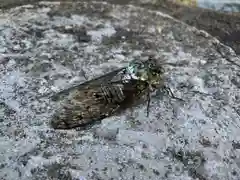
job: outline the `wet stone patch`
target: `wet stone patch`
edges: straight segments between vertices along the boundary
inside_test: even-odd
[[[239,61],[239,57],[229,48],[219,43],[216,39],[205,33],[178,21],[162,13],[128,5],[114,5],[103,2],[84,2],[78,3],[70,2],[41,2],[34,5],[27,5],[7,10],[0,13],[0,161],[0,178],[5,179],[78,179],[82,177],[89,179],[185,179],[239,179],[239,137],[240,117],[238,112],[240,108],[239,87],[236,78],[239,74],[239,66],[233,63]],[[64,89],[124,66],[133,59],[145,59],[152,53],[159,61],[166,62],[166,82],[176,96],[182,98],[185,102],[179,102],[159,92],[152,99],[150,116],[146,118],[146,105],[143,104],[128,110],[119,115],[110,117],[95,125],[84,130],[54,130],[49,125],[53,113],[59,104],[51,100],[50,96]]]

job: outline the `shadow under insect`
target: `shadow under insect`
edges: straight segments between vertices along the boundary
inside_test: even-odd
[[[94,123],[112,115],[118,114],[124,110],[137,104],[143,101],[147,101],[147,116],[149,113],[150,97],[150,93],[159,88],[163,88],[169,91],[163,84],[163,74],[164,72],[162,67],[153,57],[146,61],[131,61],[128,66],[114,71],[100,77],[68,89],[64,90],[53,97],[56,101],[60,96],[64,99],[61,104],[59,110],[58,108],[52,118],[51,124],[54,129],[68,129],[85,126]]]

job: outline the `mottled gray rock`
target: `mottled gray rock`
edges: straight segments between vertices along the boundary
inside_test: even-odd
[[[80,179],[84,177],[88,179],[135,179],[139,180],[154,179],[188,180],[193,179],[240,179],[240,147],[239,143],[240,139],[240,94],[239,90],[240,60],[230,48],[219,43],[216,39],[205,33],[178,21],[160,12],[150,10],[129,5],[112,5],[108,3],[101,2],[70,3],[46,2],[41,4],[21,6],[0,13],[0,103],[0,178],[9,180],[25,179]],[[124,66],[134,58],[146,58],[148,53],[152,53],[162,61],[172,64],[166,67],[167,83],[171,88],[175,96],[182,98],[185,102],[176,101],[158,92],[152,99],[150,116],[146,118],[146,105],[141,105],[125,112],[120,115],[104,119],[101,123],[82,131],[74,130],[52,130],[49,125],[50,118],[58,104],[51,101],[49,96],[61,90]]]

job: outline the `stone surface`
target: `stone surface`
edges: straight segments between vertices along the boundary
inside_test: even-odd
[[[136,179],[140,180],[151,179],[155,180],[164,179],[179,180],[202,179],[240,179],[240,173],[240,137],[239,133],[240,119],[240,104],[239,81],[240,73],[239,57],[228,47],[223,45],[216,39],[205,33],[178,21],[163,13],[129,5],[113,5],[105,2],[87,2],[75,3],[44,2],[33,5],[27,5],[0,12],[0,102],[0,177],[7,180],[26,179]],[[135,58],[146,58],[147,53],[154,53],[159,60],[173,64],[166,67],[167,82],[176,96],[185,99],[185,104],[160,94],[152,98],[150,117],[146,118],[146,105],[142,105],[126,111],[121,115],[104,119],[101,123],[83,131],[71,130],[63,130],[55,131],[49,127],[49,120],[57,105],[49,99],[49,95],[53,94],[61,90],[126,65],[130,61]]]

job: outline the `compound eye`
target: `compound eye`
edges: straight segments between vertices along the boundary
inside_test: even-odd
[[[151,64],[149,64],[149,68],[153,68],[153,65]]]

